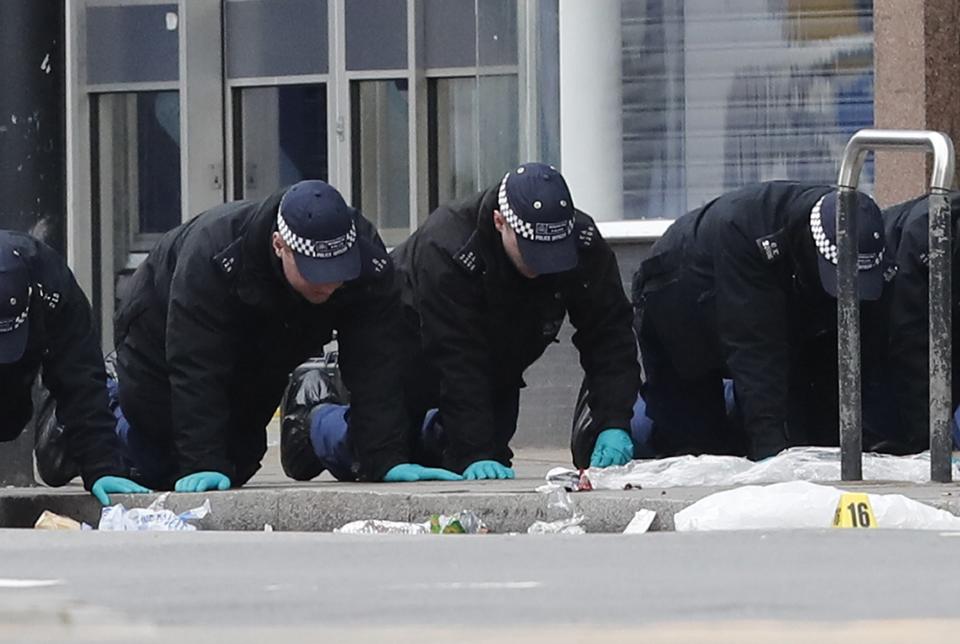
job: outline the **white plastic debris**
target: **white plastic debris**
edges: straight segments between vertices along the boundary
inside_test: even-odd
[[[211,507],[208,499],[199,507],[193,509],[178,515],[164,506],[169,493],[165,493],[160,496],[146,508],[139,508],[127,509],[121,504],[103,508],[98,528],[102,531],[194,531],[198,528],[187,521],[202,519],[210,513]]]
[[[537,521],[530,525],[527,530],[527,534],[556,534],[579,535],[586,534],[586,530],[581,525],[584,520],[583,515],[578,515],[567,519],[559,520],[550,522],[542,521]]]
[[[334,530],[335,533],[354,534],[487,534],[489,530],[480,517],[467,509],[452,515],[436,514],[430,516],[429,520],[422,523],[392,521],[371,519],[354,521]]]
[[[712,494],[677,513],[674,518],[676,531],[739,530],[816,529],[830,528],[840,497],[846,491],[836,488],[803,481],[794,481],[764,486],[748,486]],[[900,495],[868,494],[876,521],[876,526],[881,529],[960,530],[960,517]]]
[[[537,489],[547,498],[547,521],[536,521],[527,528],[527,534],[585,534],[587,530],[582,526],[585,518],[576,508],[566,489],[561,485],[548,484]]]
[[[429,523],[419,523],[388,521],[384,520],[358,520],[346,524],[339,528],[334,530],[335,533],[352,534],[425,534],[429,533]]]
[[[587,491],[592,489],[591,482],[585,471],[580,471],[562,467],[555,467],[548,471],[546,475],[547,484],[536,489],[543,493],[551,491],[555,486],[560,486],[570,492]]]
[[[623,534],[639,534],[646,533],[651,526],[656,516],[656,512],[651,510],[641,509],[636,512],[634,517],[624,529]]]
[[[623,489],[628,487],[661,488],[684,486],[715,486],[777,483],[797,480],[814,481],[840,481],[840,456],[838,448],[816,447],[797,447],[785,451],[764,461],[755,463],[745,458],[713,455],[684,456],[650,460],[638,460],[621,467],[591,468],[582,477],[578,471],[557,467],[547,474],[548,481],[562,482],[569,490],[575,479],[579,487],[586,477],[593,489]],[[929,451],[908,457],[869,453],[863,455],[863,477],[868,480],[913,482],[920,483],[929,481],[930,462]],[[953,466],[954,479],[960,479],[960,467],[956,462]]]

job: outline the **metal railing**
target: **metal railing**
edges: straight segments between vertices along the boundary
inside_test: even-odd
[[[929,207],[929,292],[930,424],[931,481],[950,482],[952,477],[951,460],[951,300],[950,207],[948,196],[954,175],[955,158],[953,142],[941,132],[912,130],[861,130],[852,137],[845,149],[838,180],[837,246],[838,250],[838,347],[841,480],[862,480],[862,437],[859,304],[857,277],[858,251],[857,247],[856,192],[866,153],[873,150],[924,150],[933,154],[933,169],[930,184]]]

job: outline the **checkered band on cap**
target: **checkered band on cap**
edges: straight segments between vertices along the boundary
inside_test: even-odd
[[[14,318],[5,320],[0,320],[0,334],[12,332],[16,330],[25,323],[29,316],[31,293],[32,295],[32,289],[28,289],[26,309]]]
[[[498,197],[500,212],[514,231],[526,240],[542,242],[552,242],[562,240],[568,237],[574,230],[574,220],[572,216],[568,221],[560,222],[545,222],[531,223],[519,217],[509,203],[507,196],[507,181],[510,175],[509,171],[504,177],[500,185]],[[539,209],[543,205],[541,201],[535,201],[532,207]],[[561,200],[560,207],[567,207],[566,200]],[[520,167],[517,172],[522,172],[524,168]]]
[[[313,258],[327,259],[343,255],[351,249],[357,238],[356,224],[352,222],[349,230],[344,235],[328,240],[313,240],[302,237],[293,232],[287,224],[282,214],[278,212],[278,231],[288,247],[296,253]]]
[[[823,226],[821,216],[821,206],[828,195],[824,195],[817,202],[811,210],[810,217],[810,227],[812,236],[818,252],[823,258],[834,265],[838,265],[838,247],[828,238]],[[885,255],[882,249],[879,253],[859,253],[858,258],[858,271],[864,271],[869,270],[881,264]]]

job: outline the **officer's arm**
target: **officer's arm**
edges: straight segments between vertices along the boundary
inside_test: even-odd
[[[929,285],[928,268],[923,259],[926,255],[928,246],[925,218],[917,218],[918,224],[910,225],[904,230],[897,253],[898,271],[892,283],[892,299],[890,305],[890,363],[897,387],[897,396],[907,440],[911,446],[920,449],[929,444],[929,340],[928,321]]]
[[[585,372],[589,395],[588,403],[595,422],[591,425],[595,435],[590,438],[591,446],[596,438],[596,433],[607,428],[619,428],[629,431],[631,415],[639,387],[639,369],[635,339],[632,328],[632,310],[625,296],[616,257],[607,243],[598,235],[589,248],[581,250],[581,266],[578,270],[577,292],[568,305],[571,322],[577,330],[572,339],[579,351],[580,362]]]
[[[351,395],[350,424],[351,442],[361,469],[361,477],[379,482],[394,465],[410,462],[406,442],[407,418],[404,406],[402,379],[404,343],[399,293],[395,285],[392,263],[382,273],[364,287],[359,304],[347,309],[338,323],[339,362],[344,382]]]
[[[45,300],[41,303],[35,298],[34,303],[46,309],[37,313],[45,315],[49,342],[43,362],[43,380],[57,404],[57,419],[64,427],[68,453],[77,461],[87,490],[101,476],[123,476],[124,472],[114,428],[115,421],[108,407],[105,372],[98,330],[93,323],[90,304],[63,260],[50,249],[40,250],[50,279],[45,284]]]
[[[228,423],[230,408],[228,385],[239,348],[237,325],[242,322],[232,313],[228,295],[229,286],[222,271],[215,265],[208,248],[201,238],[194,237],[184,244],[171,282],[166,331],[166,355],[171,390],[173,435],[180,466],[179,476],[206,471],[220,472],[233,479],[235,474],[227,449]]]
[[[729,225],[719,240],[715,258],[718,326],[720,338],[736,390],[750,444],[749,454],[754,460],[774,455],[786,447],[786,413],[788,396],[789,350],[787,330],[787,308],[786,295],[776,280],[775,267],[766,264],[755,242],[734,226]]]
[[[466,270],[455,264],[453,258],[442,249],[431,244],[423,244],[416,265],[418,280],[418,307],[421,319],[421,333],[426,357],[440,373],[440,407],[447,444],[444,457],[444,467],[459,473],[472,463],[482,460],[495,460],[501,452],[494,440],[492,347],[488,346],[482,324],[482,304],[477,286]]]

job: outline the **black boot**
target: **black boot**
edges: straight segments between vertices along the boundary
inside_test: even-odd
[[[336,353],[323,358],[311,360],[298,366],[291,376],[281,403],[281,436],[280,449],[281,463],[284,473],[293,480],[304,481],[312,480],[326,469],[317,457],[310,439],[311,413],[316,406],[323,403],[348,404],[348,394],[343,386],[336,360]]]
[[[589,468],[592,453],[596,439],[596,434],[593,426],[594,422],[589,405],[587,404],[589,393],[584,380],[579,392],[575,408],[571,433],[571,450],[574,467],[581,469]]]
[[[33,390],[35,412],[33,417],[34,429],[34,451],[37,471],[42,481],[48,486],[57,487],[65,485],[79,475],[79,468],[75,461],[67,454],[67,444],[63,426],[56,421],[56,402],[45,387],[37,381]]]

